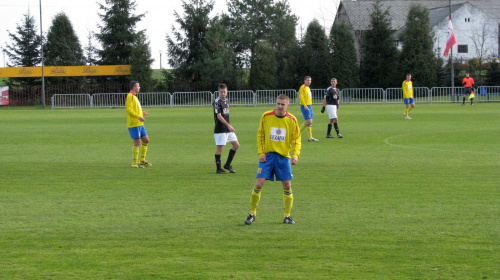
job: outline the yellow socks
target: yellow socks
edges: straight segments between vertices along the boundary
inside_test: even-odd
[[[257,207],[260,200],[261,194],[261,190],[259,190],[254,187],[252,193],[250,201],[251,207],[251,211],[250,211],[255,217],[256,213]]]
[[[140,151],[141,155],[141,161],[145,161],[146,159],[147,150],[148,150],[147,144],[143,143],[142,143]]]
[[[283,198],[284,206],[284,215],[285,217],[290,216],[292,207],[293,205],[293,194],[291,189],[287,191],[286,189],[284,192]]]
[[[139,151],[139,147],[133,146],[132,153],[133,151],[133,164],[137,164],[138,163]]]
[[[303,129],[307,128],[309,139],[313,138],[312,135],[312,126],[308,126],[304,123],[300,128],[300,131],[305,130]]]
[[[407,116],[409,116],[410,111],[414,108],[413,107],[409,107],[407,112]]]
[[[293,206],[293,195],[292,190],[285,190],[283,195],[284,211],[284,216],[290,216],[291,214],[291,210]],[[260,200],[261,194],[261,190],[259,190],[254,187],[253,192],[252,190],[251,200],[250,198],[251,209],[250,213],[256,216],[256,212],[258,204]]]

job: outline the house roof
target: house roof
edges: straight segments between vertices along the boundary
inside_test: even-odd
[[[430,21],[430,25],[433,26],[447,17],[449,13],[449,0],[381,0],[382,11],[388,9],[390,13],[392,29],[399,30],[404,27],[411,4],[419,4],[425,7],[429,10]],[[348,18],[353,30],[366,30],[370,29],[370,16],[375,0],[342,0],[337,13],[343,13]],[[460,0],[452,0],[451,5],[452,13],[465,3],[469,3],[475,6],[489,16],[497,20],[500,26],[500,0],[472,0],[468,1]]]

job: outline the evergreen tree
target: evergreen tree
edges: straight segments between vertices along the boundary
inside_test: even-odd
[[[28,67],[41,66],[41,53],[42,37],[37,34],[37,27],[35,24],[34,17],[30,15],[29,9],[26,14],[23,15],[23,19],[21,24],[17,24],[17,34],[9,32],[9,36],[13,43],[13,44],[7,44],[5,51],[9,59],[8,67]],[[32,85],[39,84],[40,79],[36,78],[10,78],[9,82],[16,84],[17,83],[27,85]]]
[[[498,86],[500,83],[500,64],[496,61],[494,61],[490,63],[490,66],[487,72],[485,85],[488,86]]]
[[[52,23],[47,34],[47,38],[44,47],[44,66],[76,66],[83,65],[84,58],[82,49],[77,36],[76,36],[72,25],[65,13],[59,13],[53,18]],[[68,84],[82,82],[84,78],[78,77],[47,77],[45,81],[49,84]]]
[[[333,24],[330,33],[330,50],[333,54],[331,59],[332,75],[339,81],[339,88],[355,88],[359,86],[359,67],[357,63],[357,59],[353,36],[349,31],[346,22],[342,22],[339,24]]]
[[[250,70],[250,87],[252,90],[275,89],[277,85],[277,80],[275,75],[277,67],[276,61],[276,57],[274,49],[268,42],[262,41],[256,45],[251,61],[252,66]]]
[[[241,89],[243,83],[242,78],[243,71],[239,66],[235,52],[230,43],[230,35],[224,22],[218,18],[215,18],[211,23],[207,31],[206,38],[206,47],[202,50],[201,59],[193,66],[194,70],[199,72],[201,77],[201,88],[208,90],[216,90],[219,83],[225,83],[233,90]]]
[[[140,32],[136,31],[136,25],[142,18],[145,14],[135,14],[136,2],[133,0],[105,0],[105,5],[99,4],[100,9],[103,11],[103,14],[99,14],[104,24],[98,26],[100,33],[95,34],[102,47],[98,52],[100,58],[99,65],[128,65],[132,63],[132,54],[136,38]],[[111,76],[104,79],[126,86],[130,81],[128,76]],[[102,78],[95,78],[101,81]],[[142,65],[148,65],[146,63]]]
[[[83,52],[77,36],[76,36],[72,25],[65,13],[59,13],[54,18],[47,34],[47,38],[44,47],[45,66],[77,66],[83,64]]]
[[[253,68],[257,68],[250,71],[249,84],[255,86],[260,83],[269,83],[268,78],[262,79],[271,75],[277,77],[277,82],[276,86],[281,87],[288,88],[296,83],[296,73],[295,69],[297,64],[296,48],[295,27],[297,21],[297,17],[291,13],[291,10],[287,0],[280,1],[268,0],[236,0],[227,2],[229,14],[224,16],[229,24],[229,28],[233,36],[232,41],[234,49],[238,56],[239,63],[244,69]],[[261,58],[253,57],[256,53],[258,47],[259,49],[259,57],[264,52],[272,52],[269,48],[273,48],[275,58],[272,63],[276,63],[276,66],[268,67],[265,65],[253,65],[252,63],[265,63]],[[261,73],[256,71],[256,69],[268,71],[274,69],[275,73]],[[264,44],[264,46],[259,46],[259,44]]]
[[[95,47],[93,39],[96,36],[90,30],[87,35],[87,43],[84,47],[84,61],[85,65],[97,65],[98,61],[98,49]]]
[[[12,45],[8,44],[7,43],[5,51],[9,58],[8,67],[33,67],[41,64],[41,45],[42,39],[40,35],[37,35],[37,27],[33,16],[32,16],[29,11],[23,15],[23,19],[21,25],[17,24],[17,34],[12,33],[9,31],[9,36],[13,43]]]
[[[287,0],[276,3],[274,26],[270,40],[274,47],[276,59],[276,75],[277,83],[276,85],[277,89],[282,89],[295,88],[295,86],[300,79],[297,74],[298,64],[298,52],[299,54],[298,43],[296,37],[296,31],[297,17],[293,15]]]
[[[140,21],[144,14],[135,15],[134,11],[136,7],[136,4],[134,0],[105,0],[106,5],[99,4],[100,9],[105,13],[99,15],[105,25],[99,25],[100,33],[95,34],[97,39],[101,42],[102,49],[98,51],[101,65],[109,65],[130,64],[133,45],[138,32],[136,32],[136,23]]]
[[[371,14],[371,27],[364,35],[362,41],[362,51],[360,67],[360,78],[363,86],[373,88],[377,88],[400,87],[405,75],[398,72],[398,53],[394,41],[394,31],[391,30],[391,22],[390,15],[388,10],[382,11],[381,1],[377,0],[373,6],[373,10]]]
[[[435,64],[436,72],[436,79],[437,81],[436,86],[440,87],[444,87],[449,86],[450,77],[449,76],[444,66],[444,60],[441,55],[442,52],[440,48],[437,48],[434,53],[434,56],[436,60],[436,66]],[[425,86],[428,87],[430,86]]]
[[[135,37],[135,40],[133,46],[131,56],[131,80],[140,81],[141,90],[145,92],[153,90],[152,72],[151,65],[153,63],[153,59],[151,57],[151,51],[149,41],[144,31],[140,31]]]
[[[418,86],[431,87],[437,86],[437,60],[433,52],[433,33],[430,27],[429,11],[421,5],[411,5],[408,15],[405,27],[400,35],[400,39],[403,45],[401,55],[400,66],[401,80],[404,80],[403,73],[411,73],[414,80]]]
[[[251,56],[258,42],[263,39],[268,39],[273,26],[272,18],[274,13],[274,0],[234,0],[232,1],[227,1],[228,11],[229,27],[233,35],[233,42],[235,50],[241,62],[244,67],[250,67],[250,62]]]
[[[212,20],[209,16],[214,4],[213,0],[190,0],[189,3],[183,2],[184,14],[180,15],[176,11],[174,12],[175,22],[179,24],[181,30],[176,30],[172,25],[173,38],[167,35],[167,50],[169,57],[168,62],[173,68],[173,74],[177,81],[193,87],[191,90],[200,90],[202,77],[200,68],[193,68],[194,65],[203,64],[202,58],[202,54],[207,47],[207,36],[208,28],[211,24]]]
[[[328,40],[323,27],[319,23],[315,18],[307,27],[302,52],[302,66],[299,70],[299,76],[303,77],[307,75],[312,76],[312,88],[326,88],[329,84],[332,75],[330,61],[330,54],[328,44]]]

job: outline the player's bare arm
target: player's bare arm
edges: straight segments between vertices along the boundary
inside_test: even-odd
[[[218,120],[222,123],[227,126],[230,132],[235,132],[235,129],[223,118],[221,113],[218,113],[217,116]]]

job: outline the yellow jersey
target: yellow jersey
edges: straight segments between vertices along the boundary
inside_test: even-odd
[[[408,81],[404,80],[402,86],[403,94],[403,98],[413,98],[413,92],[412,81]]]
[[[276,115],[275,110],[264,112],[261,118],[257,135],[257,144],[259,156],[272,152],[275,152],[284,157],[290,158],[290,151],[292,151],[292,156],[298,158],[300,157],[301,143],[301,135],[296,117],[286,111],[285,116],[281,117]]]
[[[139,120],[139,117],[143,117],[143,113],[141,105],[137,97],[132,93],[128,93],[127,97],[126,98],[126,103],[127,121],[127,125],[130,129],[130,127],[135,127],[142,126],[143,122]]]
[[[299,90],[299,94],[300,104],[304,106],[311,105],[312,105],[312,94],[309,86],[302,85]]]

